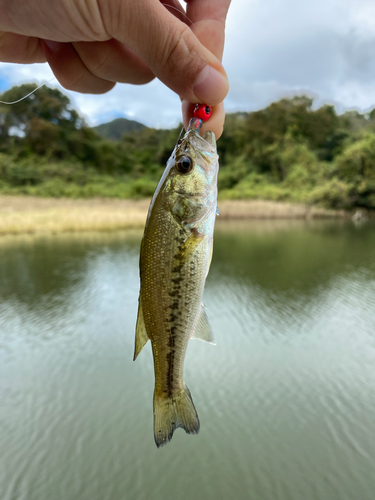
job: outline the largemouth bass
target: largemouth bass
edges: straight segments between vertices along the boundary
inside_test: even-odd
[[[156,445],[160,447],[170,441],[176,428],[183,427],[187,433],[194,434],[199,432],[200,423],[190,392],[185,384],[183,376],[184,359],[189,339],[196,338],[215,343],[202,302],[203,289],[212,258],[213,234],[217,205],[217,190],[218,158],[214,133],[209,131],[201,137],[199,133],[200,119],[192,118],[184,138],[178,141],[155,192],[149,210],[140,252],[140,278],[141,282],[136,332],[134,360],[147,342],[151,340],[155,371],[154,408],[154,434]]]

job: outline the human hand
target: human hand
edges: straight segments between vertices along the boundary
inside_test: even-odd
[[[202,126],[214,131],[217,138],[221,134],[224,118],[222,102],[228,90],[228,84],[225,72],[220,62],[224,39],[224,23],[230,0],[217,0],[214,5],[208,0],[189,0],[186,15],[195,23],[190,27],[185,24],[181,7],[176,0],[138,0],[0,0],[0,60],[4,62],[27,63],[48,62],[58,81],[67,89],[85,93],[103,93],[113,88],[116,82],[139,84],[147,83],[156,76],[181,97],[185,126],[192,114],[188,103],[203,102],[216,107],[208,124]]]

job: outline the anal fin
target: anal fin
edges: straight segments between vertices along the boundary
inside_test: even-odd
[[[216,341],[213,334],[207,315],[205,311],[205,307],[202,303],[201,308],[197,319],[195,328],[192,334],[191,338],[200,340],[216,345]]]
[[[139,354],[148,341],[149,339],[145,326],[143,312],[140,297],[139,299],[138,314],[136,328],[135,345],[134,356],[133,361],[137,358]]]

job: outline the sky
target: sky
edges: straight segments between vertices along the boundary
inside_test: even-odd
[[[334,104],[339,113],[352,108],[364,113],[375,107],[375,0],[232,0],[227,22],[226,41],[223,63],[229,78],[230,90],[224,104],[228,112],[258,110],[283,97],[305,94],[314,98],[316,107],[325,103]],[[114,89],[103,95],[87,95],[66,91],[53,79],[53,75],[47,64],[23,65],[0,63],[0,92],[13,86],[32,81],[39,83],[49,81],[49,86],[58,88],[69,96],[73,105],[85,118],[89,125],[95,125],[120,117],[133,119],[152,127],[169,128],[176,126],[181,120],[180,101],[174,93],[157,80],[143,86],[117,84]]]

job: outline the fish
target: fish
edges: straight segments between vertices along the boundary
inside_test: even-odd
[[[181,427],[189,434],[198,434],[200,427],[199,418],[189,390],[184,381],[183,373],[184,361],[189,339],[194,338],[216,344],[202,300],[203,290],[212,259],[213,236],[217,207],[217,178],[219,166],[215,135],[211,130],[200,136],[199,131],[202,121],[192,117],[184,137],[178,141],[168,161],[150,204],[140,251],[140,289],[135,341],[134,361],[150,339],[154,362],[155,382],[153,402],[155,442],[158,448],[168,443],[176,429]]]

